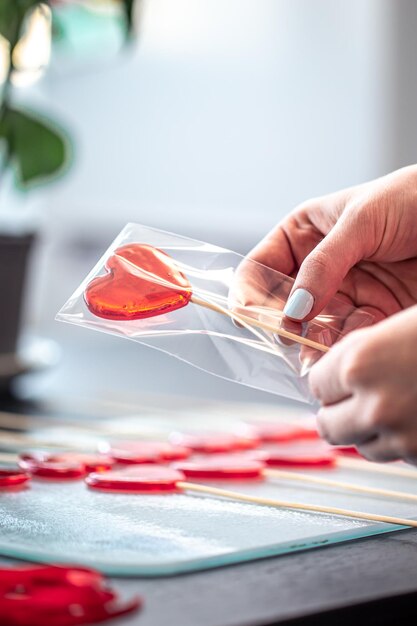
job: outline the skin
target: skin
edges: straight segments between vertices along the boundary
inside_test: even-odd
[[[319,314],[335,294],[354,305],[372,313],[376,325],[349,333],[314,365],[310,374],[310,387],[322,405],[318,413],[318,424],[322,435],[332,444],[345,445],[355,444],[365,457],[373,461],[386,461],[402,459],[417,465],[417,166],[410,166],[371,182],[303,203],[290,214],[254,248],[239,270],[239,285],[253,283],[253,260],[296,279],[292,291],[302,287],[314,296],[313,308],[303,321],[309,321]],[[254,303],[253,294],[240,292],[236,298],[241,304]]]

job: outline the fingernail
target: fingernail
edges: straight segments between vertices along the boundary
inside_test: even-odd
[[[302,320],[305,316],[309,314],[313,307],[314,299],[310,292],[304,289],[299,288],[292,294],[290,298],[287,302],[284,308],[284,314],[293,319],[298,320]]]

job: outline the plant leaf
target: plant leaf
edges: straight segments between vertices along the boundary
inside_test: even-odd
[[[63,132],[53,127],[45,121],[26,112],[8,107],[4,111],[0,125],[0,137],[4,138],[7,144],[8,160],[15,164],[19,181],[23,186],[28,186],[32,183],[40,182],[44,179],[53,177],[59,174],[69,162],[69,142]]]
[[[125,16],[126,24],[126,33],[128,39],[132,36],[134,29],[133,15],[135,3],[135,0],[122,0],[122,3]]]
[[[28,10],[36,5],[40,4],[40,0],[0,0],[0,33],[10,42],[12,50],[19,38],[23,20]]]

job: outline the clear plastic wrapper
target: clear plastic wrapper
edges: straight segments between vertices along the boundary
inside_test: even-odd
[[[59,312],[56,319],[127,338],[165,352],[217,376],[292,399],[312,403],[313,399],[308,387],[308,374],[315,361],[336,342],[351,330],[372,324],[374,318],[370,314],[339,298],[334,298],[319,317],[306,324],[291,323],[283,317],[282,311],[293,284],[293,279],[226,249],[210,244],[136,224],[128,224]]]

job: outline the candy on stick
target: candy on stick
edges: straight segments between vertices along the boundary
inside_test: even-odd
[[[288,463],[281,453],[277,454],[273,448],[268,452],[263,451],[237,452],[232,450],[232,454],[213,454],[213,450],[206,456],[189,460],[190,450],[178,447],[178,454],[174,446],[165,442],[152,442],[152,452],[151,461],[154,465],[157,476],[160,471],[158,463],[172,461],[177,458],[177,467],[188,477],[199,479],[219,480],[243,480],[263,478],[277,478],[299,482],[316,484],[338,489],[403,500],[417,501],[417,495],[326,479],[319,477],[273,469],[271,467],[288,467]],[[105,476],[96,480],[97,488],[108,489],[115,473],[111,471],[117,460],[110,456],[80,454],[79,452],[52,454],[39,451],[20,455],[0,454],[0,461],[17,461],[20,469],[0,470],[0,488],[9,488],[27,482],[31,475],[48,479],[80,479],[91,473],[106,472]],[[134,445],[130,442],[125,442],[126,449],[114,447],[109,444],[105,447],[109,455],[114,452],[120,456],[122,464],[147,464],[142,450],[150,451],[149,442],[138,442]],[[309,457],[303,456],[298,460],[302,467],[317,468],[334,466],[328,461],[336,458],[330,448],[331,456],[315,456],[310,453]],[[293,455],[291,468],[297,468],[296,456]],[[133,483],[136,484],[137,472],[132,467]],[[125,479],[124,490],[131,490],[132,486]],[[323,455],[323,451],[316,450],[317,454]],[[329,454],[329,446],[324,453]],[[159,448],[159,456],[154,455]],[[120,475],[116,469],[116,478]],[[310,464],[306,466],[306,458]],[[183,463],[178,463],[179,458]]]
[[[373,496],[417,502],[417,494],[364,486],[310,475],[281,470],[271,469],[263,461],[249,458],[241,455],[212,455],[214,456],[191,460],[187,460],[173,464],[173,468],[183,473],[187,479],[218,481],[231,481],[275,479],[311,484],[328,487],[338,490],[355,492]]]
[[[170,443],[161,441],[119,441],[114,443],[104,442],[100,442],[98,448],[100,452],[109,456],[121,464],[140,464],[157,463],[180,460],[188,458],[191,454],[191,450],[187,447],[180,445],[174,445]]]
[[[210,454],[224,453],[254,449],[261,443],[257,437],[248,435],[241,435],[225,432],[202,432],[198,433],[194,432],[172,432],[169,438],[171,442],[177,446],[184,446],[195,453]]]
[[[0,490],[14,488],[19,487],[27,483],[30,479],[30,474],[26,472],[16,468],[4,468],[0,470]]]
[[[337,467],[367,472],[400,477],[417,480],[417,469],[392,463],[380,464],[370,462],[365,459],[349,458],[339,454],[337,448],[331,448],[318,439],[317,444],[321,449],[315,448],[312,441],[308,443],[308,450],[304,450],[300,443],[296,446],[292,443],[287,446],[271,446],[266,450],[269,456],[271,466],[276,467],[298,469],[305,469],[317,467],[328,468]],[[69,447],[60,441],[43,440],[14,433],[9,441],[9,436],[6,432],[4,441],[0,432],[0,444],[14,450],[25,446],[40,447],[64,448],[65,452],[59,454],[65,454]],[[225,449],[225,434],[221,433],[217,442],[213,439],[212,452],[216,453],[241,451],[244,446],[233,445]],[[162,457],[149,459],[149,453],[141,452],[143,443],[146,447],[146,441],[129,442],[139,453],[144,455],[142,462],[161,462],[174,459],[168,459]],[[0,462],[7,463],[17,461],[18,457],[15,453],[5,452],[0,452]],[[77,443],[76,450],[71,451],[71,455],[81,449],[91,452],[91,446]],[[100,446],[102,451],[109,450],[112,444],[105,443]],[[265,450],[259,451],[254,450],[254,454],[265,458]],[[131,454],[131,463],[134,457]],[[160,443],[166,445],[166,441]],[[228,438],[230,433],[226,433]]]
[[[302,468],[306,469],[321,468],[332,468],[336,466],[338,462],[338,458],[334,449],[321,440],[316,441],[294,442],[289,442],[285,444],[275,444],[253,452],[254,457],[264,462],[267,466],[285,468]]]
[[[1,623],[5,626],[78,626],[103,622],[127,614],[140,608],[144,602],[137,596],[127,601],[121,601],[116,591],[111,588],[104,577],[97,571],[85,568],[43,565],[6,568],[0,568],[0,607]]]
[[[316,428],[308,428],[299,424],[280,421],[261,421],[259,422],[247,423],[245,426],[249,434],[257,438],[264,443],[284,443],[296,441],[312,440],[316,440],[320,438]]]
[[[89,474],[85,480],[90,488],[104,491],[128,493],[146,493],[151,494],[193,492],[259,505],[335,515],[371,521],[388,523],[397,525],[417,527],[417,520],[359,512],[333,507],[272,499],[254,496],[210,486],[188,482],[184,473],[173,468],[153,465],[142,465],[121,470],[103,473]],[[262,464],[258,466],[258,477],[262,478]],[[257,473],[252,460],[250,461],[252,470]]]
[[[112,468],[115,462],[112,458],[103,456],[98,454],[94,455],[81,454],[77,452],[53,454],[37,451],[39,452],[25,453],[20,456],[18,462],[19,467],[26,472],[34,476],[49,479],[77,479],[82,477],[91,472],[99,472],[106,471]]]
[[[233,311],[213,301],[207,300],[207,294],[194,289],[186,276],[179,268],[177,263],[165,252],[147,244],[139,243],[132,243],[119,247],[107,260],[105,266],[107,273],[92,280],[84,291],[84,298],[88,309],[96,316],[107,319],[121,321],[138,320],[172,312],[188,305],[190,302],[228,316],[245,327],[254,327],[271,332],[295,342],[323,352],[328,351],[328,346],[288,331],[273,324],[265,322],[240,312]]]

